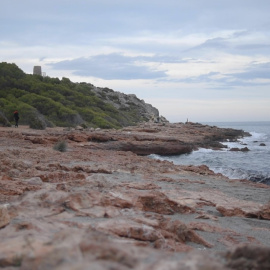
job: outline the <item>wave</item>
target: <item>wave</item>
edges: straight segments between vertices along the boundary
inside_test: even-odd
[[[220,173],[231,179],[245,179],[249,180],[253,182],[259,183],[263,183],[269,185],[270,185],[270,173],[263,173],[251,170],[245,170],[238,168],[239,169],[225,168],[220,167],[218,168],[209,168],[212,170],[216,173]]]
[[[245,137],[240,140],[242,142],[247,142],[262,141],[266,141],[268,137],[268,135],[264,133],[252,132],[250,132],[251,136],[249,137]]]
[[[197,150],[193,152],[202,153],[207,153],[214,152],[214,150],[212,149],[200,148]]]
[[[237,148],[242,149],[240,148],[246,147],[250,150],[267,150],[267,148],[269,148],[269,143],[270,141],[268,135],[264,133],[251,132],[251,136],[242,138],[234,142],[226,141],[228,142],[223,142],[221,143],[227,146],[225,147],[228,147],[223,150],[228,151],[232,148]],[[261,149],[261,145],[259,144],[265,144],[263,145],[268,146],[264,149]]]
[[[227,141],[221,143],[228,147],[218,150],[216,150],[201,148],[189,154],[176,156],[167,156],[151,155],[152,158],[163,160],[167,160],[174,163],[176,165],[193,165],[198,166],[203,164],[207,166],[216,173],[220,173],[231,179],[246,179],[255,182],[270,185],[270,162],[269,158],[270,154],[270,126],[254,126],[248,127],[247,131],[252,135],[244,137],[234,142]],[[233,148],[241,149],[246,147],[250,150],[245,152],[239,151],[229,151]]]

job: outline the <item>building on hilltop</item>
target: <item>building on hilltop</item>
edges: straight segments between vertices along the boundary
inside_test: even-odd
[[[33,75],[38,75],[42,76],[42,73],[41,66],[34,66],[33,71]]]

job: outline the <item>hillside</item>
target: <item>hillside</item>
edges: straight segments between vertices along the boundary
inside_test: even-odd
[[[20,114],[20,124],[28,125],[33,128],[42,129],[55,126],[68,127],[73,127],[79,125],[86,127],[115,128],[119,128],[132,125],[158,117],[159,113],[157,109],[141,100],[134,95],[128,95],[114,91],[108,88],[100,88],[88,83],[75,83],[64,77],[60,80],[59,78],[44,77],[37,75],[26,74],[15,64],[10,64],[3,61],[0,65],[0,124],[8,126],[14,123],[13,116],[13,111],[18,110]]]

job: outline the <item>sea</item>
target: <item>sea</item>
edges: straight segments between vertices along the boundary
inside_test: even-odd
[[[174,156],[165,156],[151,155],[152,158],[171,161],[177,165],[201,165],[203,164],[207,166],[216,173],[220,173],[231,179],[247,179],[251,181],[270,185],[270,121],[266,121],[262,122],[211,122],[203,123],[211,126],[215,126],[223,128],[229,128],[240,129],[248,132],[252,135],[237,140],[237,142],[221,142],[228,147],[221,150],[214,150],[201,148],[189,154]],[[230,148],[242,148],[247,147],[250,151],[245,152],[237,151],[230,151]]]

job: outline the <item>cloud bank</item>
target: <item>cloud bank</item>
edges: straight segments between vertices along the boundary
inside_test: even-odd
[[[269,120],[270,106],[261,106],[266,103],[270,104],[270,69],[270,0],[254,0],[222,1],[208,0],[202,1],[192,0],[188,1],[170,0],[166,1],[156,0],[143,1],[111,0],[72,1],[70,0],[48,1],[18,0],[2,0],[0,12],[1,33],[0,50],[1,61],[14,62],[26,72],[31,73],[34,65],[41,65],[43,70],[51,77],[69,77],[74,81],[87,81],[99,86],[106,86],[122,92],[133,93],[159,108],[162,114],[172,121],[185,120],[185,114],[193,115],[195,121],[226,120],[251,120],[249,109],[253,108],[252,120]],[[228,114],[228,110],[235,112],[235,116]],[[183,112],[180,103],[185,108]]]

